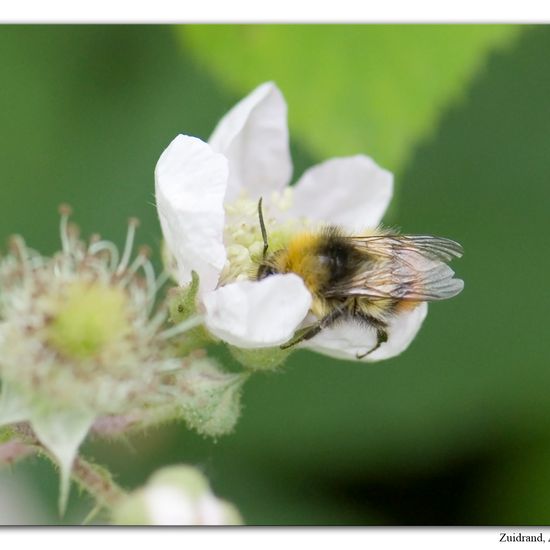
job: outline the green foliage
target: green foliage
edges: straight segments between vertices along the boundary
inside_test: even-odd
[[[285,25],[210,25],[178,27],[182,43],[209,72],[237,95],[243,95],[263,81],[273,80],[282,88],[289,105],[290,126],[294,136],[320,157],[352,154],[366,152],[384,166],[394,171],[402,169],[416,143],[433,131],[443,110],[462,98],[471,80],[483,67],[490,52],[512,42],[518,33],[518,27],[497,25],[462,26],[458,25]]]

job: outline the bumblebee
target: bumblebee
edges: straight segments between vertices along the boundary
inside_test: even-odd
[[[268,254],[269,248],[260,199],[258,210],[260,225],[264,243],[263,256],[256,274],[256,279],[261,280],[274,274],[294,273],[301,277],[313,298],[311,310],[318,320],[315,324],[300,330],[291,341],[281,346],[285,349],[312,338],[324,329],[340,321],[349,320],[368,326],[376,330],[377,340],[374,347],[357,358],[362,358],[379,348],[388,338],[388,324],[394,316],[416,307],[422,302],[448,299],[461,292],[464,285],[462,280],[453,278],[454,272],[447,264],[453,258],[462,256],[463,250],[460,244],[449,239],[425,235],[402,235],[395,231],[379,229],[360,235],[349,235],[341,227],[328,225],[315,232],[306,231],[295,234],[283,248]]]

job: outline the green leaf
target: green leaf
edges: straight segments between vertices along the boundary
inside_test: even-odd
[[[272,80],[278,84],[289,103],[289,119],[292,136],[308,146],[314,155],[322,157],[366,152],[384,166],[394,171],[402,169],[416,143],[432,131],[444,110],[461,98],[471,81],[482,68],[491,51],[509,44],[519,32],[518,26],[490,25],[253,25],[246,26],[226,25],[205,25],[177,27],[181,40],[194,57],[238,97],[244,95],[263,81]]]
[[[181,410],[181,414],[188,425],[202,435],[216,437],[230,433],[233,429],[239,417],[241,408],[240,400],[242,387],[249,377],[249,373],[231,373],[223,371],[212,360],[200,359],[193,362],[179,373],[176,384],[173,389],[175,397]]]

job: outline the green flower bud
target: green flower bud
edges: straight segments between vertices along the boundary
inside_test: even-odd
[[[252,371],[271,371],[276,369],[283,364],[292,351],[289,349],[281,349],[279,346],[275,347],[249,349],[239,348],[227,345],[233,357],[244,367]]]

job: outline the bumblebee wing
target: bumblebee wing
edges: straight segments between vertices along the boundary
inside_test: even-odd
[[[427,259],[438,261],[448,262],[455,257],[461,257],[463,253],[462,246],[458,243],[447,238],[424,235],[374,235],[370,236],[352,236],[347,238],[351,243],[369,255],[390,258],[396,254],[402,256],[404,253],[409,252]]]
[[[464,251],[458,243],[444,238],[428,236],[375,235],[369,236],[347,237],[356,249],[364,253],[365,259],[356,274],[332,287],[326,297],[363,296],[374,300],[387,298],[414,301],[433,301],[446,299],[456,295],[463,289],[463,280],[453,279],[454,271],[445,263],[456,257],[460,257]]]

